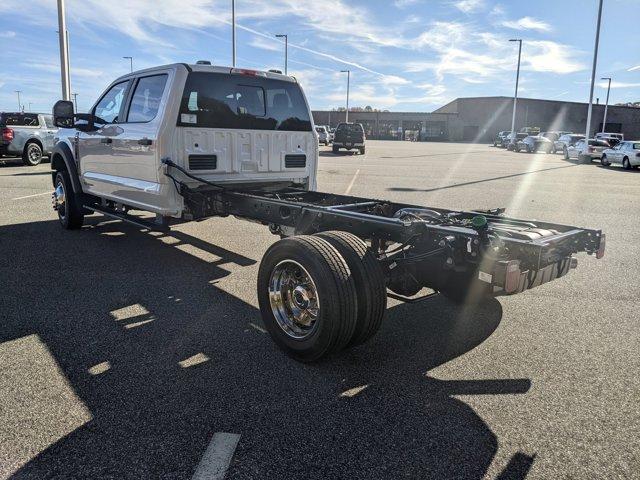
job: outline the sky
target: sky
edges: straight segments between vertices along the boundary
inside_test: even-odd
[[[289,34],[289,72],[302,84],[312,109],[327,109],[345,106],[346,75],[339,70],[351,70],[351,106],[367,106],[394,111],[431,111],[458,97],[513,95],[518,44],[509,42],[509,38],[523,38],[520,96],[584,102],[588,99],[598,0],[538,0],[534,1],[450,0],[236,0],[237,46],[237,66],[257,69],[284,68],[284,43],[274,34]],[[87,111],[112,79],[129,72],[129,61],[121,57],[134,56],[134,70],[175,62],[192,62],[203,58],[217,65],[231,65],[231,0],[66,0],[70,50],[72,92],[77,93],[78,111]],[[52,104],[61,97],[56,0],[1,0],[0,5],[0,112],[19,108],[15,90],[21,90],[21,100],[26,110],[50,112]],[[604,0],[604,6],[597,77],[613,77],[610,103],[640,101],[640,0]],[[594,96],[604,102],[606,82],[598,82]]]

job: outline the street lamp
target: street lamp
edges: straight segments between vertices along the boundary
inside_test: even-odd
[[[78,93],[72,93],[73,100],[74,106],[74,110],[77,114],[78,111],[77,106],[77,99]]]
[[[131,56],[124,56],[121,58],[125,59],[129,59],[130,61],[130,72],[133,72],[133,57]]]
[[[520,67],[521,59],[522,39],[510,39],[509,42],[519,42],[517,70],[516,77],[515,93],[514,96],[512,117],[511,132],[511,139],[510,143],[514,144],[516,139],[515,130],[515,126],[516,112],[518,92],[519,76]]]
[[[28,102],[28,112],[30,112],[31,114],[32,108],[32,102]]]
[[[288,55],[288,35],[286,34],[276,34],[275,37],[280,38],[284,38],[285,40],[285,75],[287,75]]]
[[[610,89],[612,79],[609,77],[602,77],[601,80],[608,80],[608,84],[607,91],[605,106],[603,122],[602,127],[602,132],[604,133],[605,131],[607,116],[608,105]]]
[[[346,106],[346,115],[345,122],[348,123],[349,109],[349,99],[350,79],[350,70],[342,70],[339,72],[343,73],[347,73],[347,85]]]
[[[21,105],[20,94],[23,91],[19,90],[16,90],[13,92],[17,93],[18,101],[18,110],[19,112],[22,111]]]
[[[599,40],[601,20],[603,4],[603,0],[599,0],[599,6],[597,20],[597,24],[592,69],[589,101],[587,118],[586,131],[585,137],[588,142],[590,136],[591,122],[595,77],[597,62],[598,49],[599,45]]]
[[[59,48],[60,52],[61,74],[62,96],[64,100],[70,100],[70,75],[68,41],[68,36],[66,27],[65,8],[64,0],[57,0],[58,14],[58,24]]]
[[[232,55],[232,66],[235,67],[236,65],[236,34],[235,11],[235,0],[232,0]]]

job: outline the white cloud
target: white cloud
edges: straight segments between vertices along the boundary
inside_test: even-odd
[[[478,10],[484,6],[484,0],[459,0],[454,3],[454,6],[464,13],[471,13]]]
[[[640,65],[636,65],[638,66],[634,66],[628,69],[627,71],[631,71],[640,70]]]
[[[56,63],[22,62],[21,66],[34,70],[39,70],[54,73],[60,73],[60,65]],[[74,76],[82,77],[97,78],[103,76],[103,71],[95,69],[83,68],[72,66],[71,71]]]
[[[624,82],[612,81],[611,84],[611,89],[631,88],[635,88],[640,87],[640,82]],[[608,82],[600,82],[599,81],[598,86],[602,88],[607,88]]]
[[[14,31],[7,31],[5,32],[0,32],[0,38],[13,38],[16,36],[16,32]]]
[[[393,3],[395,7],[399,8],[403,8],[414,5],[420,2],[420,0],[395,0]]]
[[[513,29],[518,30],[535,30],[545,32],[551,31],[551,26],[547,23],[529,16],[525,16],[517,20],[506,20],[501,23],[502,26]]]

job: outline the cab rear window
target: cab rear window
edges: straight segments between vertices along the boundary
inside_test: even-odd
[[[0,115],[0,126],[6,127],[11,126],[31,126],[35,127],[39,126],[38,114],[18,113],[4,113]]]
[[[213,128],[294,131],[312,131],[312,124],[307,106],[298,83],[289,82],[261,77],[204,72],[192,72],[188,76],[182,98],[177,125],[181,126]]]

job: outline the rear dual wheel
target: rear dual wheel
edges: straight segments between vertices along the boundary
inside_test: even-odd
[[[257,284],[259,304],[264,324],[275,343],[288,354],[299,361],[310,362],[367,340],[378,330],[386,305],[386,293],[383,276],[377,261],[359,238],[345,232],[329,232],[318,235],[290,237],[278,241],[267,250],[260,265]]]

